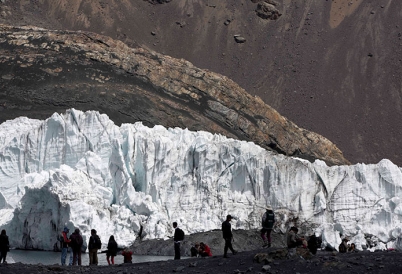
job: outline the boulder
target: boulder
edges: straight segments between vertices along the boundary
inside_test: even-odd
[[[245,43],[246,41],[247,40],[243,37],[239,35],[235,35],[234,38],[237,43]]]
[[[282,15],[276,7],[272,4],[265,2],[262,1],[258,3],[257,7],[256,12],[259,17],[263,19],[275,20],[279,18]]]

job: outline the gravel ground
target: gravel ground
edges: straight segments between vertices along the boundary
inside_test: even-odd
[[[324,273],[337,273],[341,272],[350,273],[402,273],[402,257],[400,252],[396,251],[370,252],[364,251],[344,254],[340,254],[336,252],[320,251],[314,256],[304,259],[298,255],[292,258],[286,258],[287,249],[283,247],[284,234],[273,234],[274,243],[271,248],[260,248],[261,241],[258,237],[258,231],[234,231],[235,239],[234,247],[240,251],[237,255],[229,254],[229,258],[222,258],[222,251],[218,250],[224,243],[217,243],[220,234],[217,230],[212,232],[203,233],[187,236],[182,250],[183,256],[187,256],[186,246],[190,246],[192,242],[202,240],[208,243],[216,241],[217,245],[213,250],[213,256],[208,258],[191,258],[147,263],[125,264],[110,266],[83,266],[77,267],[54,265],[26,265],[19,263],[0,266],[0,274],[23,273],[29,273],[33,274],[42,273],[98,273],[102,274],[115,273],[119,274],[164,273],[178,272],[183,273],[203,273],[207,274],[226,273]],[[136,254],[154,254],[159,250],[158,255],[173,255],[173,245],[171,240],[163,241],[154,240],[136,243],[133,247]],[[168,253],[161,254],[164,250]]]
[[[215,256],[208,258],[192,258],[180,260],[174,260],[159,262],[132,264],[125,264],[110,266],[89,266],[73,267],[54,265],[53,266],[16,264],[2,265],[0,268],[0,273],[4,274],[19,273],[49,273],[53,272],[62,273],[99,273],[103,274],[112,273],[124,274],[159,273],[169,273],[173,272],[188,273],[280,273],[337,273],[341,272],[352,273],[401,273],[402,269],[401,262],[402,261],[400,252],[395,251],[387,252],[359,252],[351,254],[341,254],[329,252],[319,252],[312,259],[308,260],[297,257],[290,259],[273,259],[268,262],[257,263],[254,258],[257,253],[266,253],[277,250],[280,250],[275,248],[246,251],[224,258],[221,256]]]

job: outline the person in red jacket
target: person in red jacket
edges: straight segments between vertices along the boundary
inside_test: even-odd
[[[124,258],[124,263],[132,263],[132,258],[133,252],[127,248],[126,248],[122,251],[121,255],[122,254]]]
[[[61,265],[66,265],[66,261],[67,255],[68,253],[70,257],[69,265],[72,265],[73,260],[72,251],[70,245],[71,240],[69,239],[68,235],[69,231],[68,227],[64,227],[64,229],[62,233],[61,234],[60,240],[61,244]]]
[[[212,255],[212,254],[211,250],[209,246],[202,242],[201,241],[200,246],[199,253],[201,257],[211,257]]]

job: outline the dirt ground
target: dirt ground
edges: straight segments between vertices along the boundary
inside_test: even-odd
[[[190,235],[186,235],[181,247],[182,252],[182,256],[190,256],[190,250],[192,245],[197,242],[204,242],[210,247],[213,255],[223,255],[224,242],[222,238],[222,233],[219,229],[214,231],[204,232]],[[172,256],[174,255],[173,244],[173,239],[168,240],[156,240],[136,241],[132,247],[132,249],[135,255],[165,255]],[[237,230],[233,232],[234,238],[233,247],[240,252],[245,251],[249,251],[259,249],[263,244],[261,239],[259,230]],[[273,239],[273,247],[285,247],[285,237],[283,234],[273,233],[272,237]]]
[[[206,258],[190,258],[147,263],[125,264],[110,266],[81,266],[77,267],[54,265],[25,265],[20,263],[4,265],[0,265],[0,274],[23,273],[70,273],[74,274],[83,273],[94,273],[107,274],[111,273],[126,274],[136,273],[140,274],[167,273],[175,272],[184,273],[285,273],[337,273],[341,272],[352,273],[400,273],[402,269],[402,257],[400,252],[396,251],[371,252],[365,251],[344,254],[328,251],[318,251],[315,256],[310,255],[304,258],[298,255],[287,259],[287,250],[284,246],[284,234],[273,234],[273,246],[269,248],[262,248],[257,229],[256,231],[234,231],[234,248],[240,251],[235,255],[229,254],[229,258],[222,258],[223,240],[218,241],[221,231],[215,231],[187,236],[183,245],[182,256],[188,256],[187,249],[193,242],[203,240],[212,247],[213,256]],[[173,255],[173,244],[171,240],[161,241],[154,240],[137,243],[132,247],[136,254],[150,254]]]
[[[0,266],[0,273],[4,274],[19,273],[29,273],[33,274],[40,273],[99,273],[103,274],[112,273],[126,274],[137,273],[169,273],[173,272],[188,273],[291,273],[338,273],[342,271],[348,273],[400,273],[402,270],[400,252],[394,251],[369,253],[371,252],[360,252],[349,254],[343,254],[321,251],[316,254],[312,259],[308,260],[299,257],[295,257],[290,259],[274,259],[259,263],[254,260],[255,255],[261,253],[267,254],[274,251],[279,250],[279,248],[271,247],[272,248],[240,252],[235,255],[229,255],[229,259],[218,255],[207,258],[194,258],[147,263],[131,264],[125,264],[110,266],[88,266],[72,267],[56,265],[47,266],[41,265],[26,265],[18,263]]]

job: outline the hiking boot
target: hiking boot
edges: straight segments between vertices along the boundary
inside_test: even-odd
[[[233,255],[235,255],[239,252],[235,250],[234,250],[233,253]]]
[[[261,246],[264,248],[268,246],[268,245],[269,244],[265,243]]]
[[[271,243],[268,243],[268,247],[271,247]]]
[[[224,255],[223,258],[230,258],[226,255]]]

